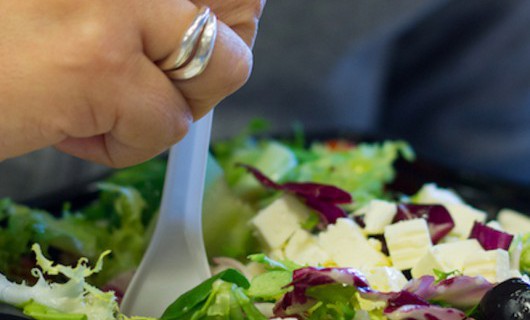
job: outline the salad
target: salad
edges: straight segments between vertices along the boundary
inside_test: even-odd
[[[300,131],[291,140],[257,139],[247,132],[235,138],[215,144],[208,168],[204,208],[204,237],[214,276],[175,300],[159,319],[424,319],[428,320],[477,319],[530,319],[530,218],[512,210],[503,210],[491,221],[486,213],[468,204],[454,191],[429,183],[413,194],[402,194],[387,187],[395,178],[394,162],[400,157],[413,162],[414,155],[410,147],[402,141],[357,144],[344,140],[328,140],[307,145]],[[16,306],[35,319],[130,319],[119,312],[119,298],[145,249],[156,213],[163,179],[164,160],[158,159],[138,167],[121,171],[100,185],[101,195],[95,202],[77,211],[66,205],[61,217],[13,203],[7,199],[0,201],[0,246],[4,246],[0,266],[0,301]],[[84,257],[96,262],[92,269]],[[34,255],[39,268],[32,269]]]

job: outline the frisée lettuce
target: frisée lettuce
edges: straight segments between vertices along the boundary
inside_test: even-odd
[[[106,251],[101,254],[94,267],[89,267],[87,258],[81,258],[75,267],[56,264],[45,257],[39,245],[34,243],[32,250],[35,255],[38,268],[32,269],[32,274],[37,280],[34,285],[11,282],[4,275],[0,274],[0,301],[20,308],[24,313],[36,320],[157,320],[150,317],[126,316],[120,312],[115,292],[110,291],[105,292],[87,283],[86,278],[101,271],[103,267],[103,259],[109,255],[111,251]],[[211,319],[240,319],[263,320],[267,319],[254,305],[252,300],[248,297],[245,291],[250,285],[247,279],[240,273],[232,268],[217,274],[181,296],[165,310],[160,320]],[[56,281],[52,282],[49,278],[58,276],[64,278],[65,282]]]
[[[106,268],[89,279],[92,284],[100,287],[119,276],[133,271],[140,262],[150,236],[150,229],[159,205],[165,167],[165,160],[157,159],[136,167],[120,170],[102,182],[97,184],[99,192],[95,199],[83,207],[73,209],[68,203],[64,205],[62,211],[53,213],[16,203],[7,198],[0,199],[0,272],[13,281],[33,281],[30,271],[33,265],[31,245],[38,242],[44,250],[52,253],[54,258],[64,263],[69,263],[84,257],[95,261],[101,252],[111,249],[113,253],[107,259]]]
[[[129,318],[120,313],[114,292],[104,292],[86,282],[86,278],[102,270],[104,257],[108,255],[110,251],[102,253],[94,267],[88,266],[88,261],[84,258],[80,259],[75,267],[66,266],[55,263],[44,256],[39,245],[33,244],[32,249],[36,257],[36,262],[39,267],[32,270],[33,275],[37,278],[37,282],[31,286],[24,283],[19,283],[10,282],[5,276],[0,274],[0,301],[23,308],[24,313],[38,320],[58,319],[115,320],[125,320]],[[49,283],[44,276],[62,276],[68,280],[63,283]],[[152,318],[136,317],[137,320],[148,320]]]

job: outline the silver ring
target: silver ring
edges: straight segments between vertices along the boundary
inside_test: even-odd
[[[188,28],[178,49],[159,64],[159,67],[167,74],[169,78],[176,80],[185,80],[190,79],[202,73],[206,67],[212,55],[217,33],[217,19],[211,10],[207,7],[203,7],[199,12],[189,28]]]
[[[159,63],[159,67],[163,70],[172,70],[181,67],[190,57],[199,40],[202,31],[207,21],[210,14],[210,8],[203,6],[184,34],[180,47],[169,56]]]

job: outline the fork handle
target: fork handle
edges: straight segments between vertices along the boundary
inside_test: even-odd
[[[193,124],[184,139],[170,149],[168,163],[160,211],[155,231],[141,263],[126,292],[121,305],[122,312],[129,315],[159,317],[170,303],[183,293],[194,287],[210,276],[202,233],[202,200],[213,110],[204,117]]]

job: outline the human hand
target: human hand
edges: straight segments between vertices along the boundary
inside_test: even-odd
[[[223,1],[203,0],[155,0],[151,1],[131,0],[100,0],[82,1],[60,0],[7,0],[0,2],[0,115],[0,160],[16,156],[52,145],[65,152],[85,159],[115,167],[127,166],[141,162],[165,150],[185,135],[191,122],[203,116],[220,101],[243,85],[249,75],[252,64],[251,48],[255,37],[257,25],[265,0],[227,0]],[[211,60],[202,74],[189,80],[171,81],[157,65],[178,47],[184,33],[197,13],[199,4],[208,4],[218,17],[218,34]]]

